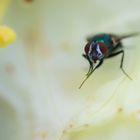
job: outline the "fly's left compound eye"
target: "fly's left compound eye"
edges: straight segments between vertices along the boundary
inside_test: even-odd
[[[85,46],[84,50],[87,55],[89,52],[90,47],[90,43],[87,43]]]

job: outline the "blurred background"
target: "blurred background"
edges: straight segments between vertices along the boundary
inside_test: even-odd
[[[15,41],[6,47],[0,49],[0,140],[98,140],[133,140],[131,139],[140,140],[140,135],[139,131],[140,127],[140,96],[139,92],[140,70],[139,61],[140,57],[139,53],[140,49],[140,37],[133,38],[123,41],[125,52],[124,68],[134,80],[130,81],[119,69],[120,63],[120,57],[118,56],[105,62],[103,66],[95,72],[80,90],[78,88],[84,78],[89,66],[88,62],[82,58],[83,49],[86,42],[86,37],[94,34],[103,32],[108,33],[114,33],[120,35],[140,31],[140,0],[135,0],[131,1],[127,0],[116,0],[118,1],[106,0],[55,0],[0,0],[0,17],[1,25],[5,25],[11,27],[15,32],[17,37]]]

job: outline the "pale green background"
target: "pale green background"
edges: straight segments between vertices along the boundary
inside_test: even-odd
[[[32,3],[26,3],[21,0],[12,0],[10,6],[4,19],[5,24],[14,28],[17,34],[17,39],[15,43],[6,48],[0,49],[0,136],[0,140],[86,140],[140,140],[140,116],[139,112],[140,106],[140,95],[139,91],[140,75],[139,56],[140,46],[140,37],[129,39],[124,41],[126,56],[125,54],[124,66],[126,70],[134,80],[131,81],[125,77],[119,68],[120,58],[119,56],[110,60],[106,61],[102,67],[94,73],[92,77],[87,81],[80,91],[78,87],[82,81],[88,69],[88,63],[82,58],[83,48],[86,42],[85,39],[87,36],[101,32],[110,32],[120,34],[135,32],[140,30],[140,1],[138,0],[88,0],[36,0]],[[116,110],[122,110],[120,113]]]

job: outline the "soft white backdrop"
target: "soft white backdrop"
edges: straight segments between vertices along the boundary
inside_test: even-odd
[[[85,38],[89,35],[101,32],[110,32],[118,34],[122,34],[140,31],[140,4],[139,0],[127,1],[129,0],[119,0],[115,1],[111,0],[79,0],[75,1],[61,0],[44,0],[29,2],[21,0],[14,0],[9,7],[7,13],[4,18],[4,23],[14,28],[17,34],[17,39],[15,43],[6,48],[0,49],[0,135],[0,139],[5,140],[82,140],[115,140],[119,139],[126,140],[140,140],[140,134],[138,130],[140,129],[140,95],[139,91],[140,73],[139,61],[140,41],[140,37],[132,38],[124,41],[125,51],[125,55],[124,66],[126,70],[133,79],[131,82],[119,69],[120,61],[120,56],[106,61],[102,67],[95,72],[80,90],[78,88],[82,81],[88,69],[88,63],[82,58],[83,48],[86,42]]]

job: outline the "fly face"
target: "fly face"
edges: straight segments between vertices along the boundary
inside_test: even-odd
[[[96,43],[92,42],[93,43],[87,43],[84,49],[85,49],[85,54],[83,54],[83,57],[87,59],[90,65],[89,69],[87,74],[86,74],[87,76],[80,86],[79,88],[81,88],[84,83],[96,69],[103,63],[104,53],[103,54],[104,50],[103,52],[104,49],[101,50],[102,46],[101,43],[97,43],[96,41]],[[95,61],[99,60],[99,63],[94,67],[93,65],[97,62]]]
[[[87,43],[85,47],[85,52],[84,56],[87,60],[88,58],[88,62],[89,61],[92,63],[96,63],[97,60],[99,60],[103,59],[104,55],[102,52],[100,48],[100,43],[96,43],[92,42],[93,43]]]

